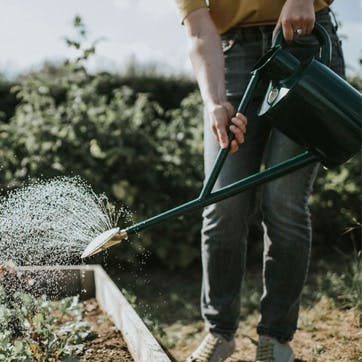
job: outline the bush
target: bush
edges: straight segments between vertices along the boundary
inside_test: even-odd
[[[17,101],[15,96],[10,90],[13,84],[9,81],[0,73],[0,123],[2,122],[6,122],[13,116]]]
[[[32,73],[22,78],[20,83],[13,88],[20,102],[10,123],[0,125],[0,157],[3,161],[3,172],[0,176],[2,187],[17,187],[34,178],[78,174],[93,186],[96,192],[105,192],[115,202],[125,205],[132,211],[138,211],[134,221],[146,218],[194,197],[202,179],[202,162],[201,153],[202,145],[200,123],[201,101],[197,92],[184,99],[179,109],[166,111],[147,94],[137,92],[126,86],[113,89],[110,94],[99,94],[98,90],[103,87],[108,78],[104,73],[93,76],[89,75],[83,65],[84,57],[57,68],[47,67],[48,72]],[[127,254],[122,247],[122,258],[130,261],[147,248],[160,260],[167,262],[170,266],[187,265],[199,254],[194,243],[200,225],[193,216],[191,223],[182,221],[162,225],[162,239],[158,230],[133,239]]]
[[[362,200],[361,179],[361,160],[359,154],[345,164],[335,169],[328,170],[322,169],[315,183],[315,191],[311,200],[311,207],[313,215],[314,237],[314,243],[322,252],[328,249],[338,248],[344,251],[349,251],[355,248],[359,250],[361,246],[359,242],[361,239],[361,216],[360,209]]]
[[[0,176],[0,190],[18,186],[35,178],[78,174],[93,186],[97,193],[104,192],[116,203],[126,205],[130,210],[135,212],[134,221],[139,221],[194,198],[200,190],[203,176],[202,147],[202,111],[200,94],[195,90],[195,84],[186,79],[169,78],[151,74],[144,74],[138,78],[130,74],[124,78],[106,73],[89,75],[83,64],[94,50],[93,46],[83,49],[80,43],[68,39],[69,44],[80,50],[81,54],[77,59],[58,66],[45,65],[42,71],[25,75],[19,79],[19,84],[13,87],[19,102],[14,115],[9,122],[0,125],[0,157],[2,161]],[[355,158],[348,163],[334,170],[322,171],[316,183],[312,204],[314,218],[315,242],[323,252],[334,247],[349,250],[353,249],[351,241],[360,239],[361,166],[359,157]],[[147,233],[142,233],[142,238],[133,238],[129,248],[120,248],[121,258],[131,262],[148,250],[159,260],[172,267],[188,265],[199,256],[200,212],[182,217],[177,221],[167,222]],[[250,253],[253,257],[254,244],[250,242]],[[361,82],[354,78],[353,83],[357,87]],[[346,235],[346,227],[350,228]]]

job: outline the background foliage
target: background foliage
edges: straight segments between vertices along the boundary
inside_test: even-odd
[[[22,75],[13,83],[0,77],[0,191],[4,192],[39,177],[46,178],[58,175],[79,175],[89,182],[97,192],[104,192],[116,203],[127,206],[134,214],[135,221],[152,216],[164,210],[195,197],[200,189],[203,175],[202,146],[202,110],[200,96],[193,81],[184,77],[168,77],[151,72],[139,71],[133,67],[126,74],[113,74],[102,72],[93,75],[88,73],[84,65],[87,60],[95,51],[95,44],[84,48],[82,41],[86,34],[81,19],[75,18],[75,25],[79,33],[79,39],[67,39],[67,44],[79,51],[79,57],[60,65],[45,64],[41,70]],[[360,246],[356,245],[360,239],[361,168],[360,157],[356,157],[351,161],[335,170],[322,170],[315,186],[315,193],[311,201],[315,228],[315,243],[323,253],[333,248],[339,248],[347,252]],[[123,247],[121,257],[131,262],[146,251],[151,251],[154,260],[161,261],[171,267],[185,267],[199,257],[199,242],[200,213],[195,213],[186,216],[177,221],[167,222],[138,238],[133,238],[126,252]],[[258,247],[251,243],[250,254],[256,258]],[[361,87],[361,79],[355,78],[352,83],[357,87]]]

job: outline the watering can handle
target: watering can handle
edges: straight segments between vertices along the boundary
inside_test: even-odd
[[[321,50],[320,61],[327,66],[330,66],[332,53],[332,46],[330,37],[328,33],[323,26],[317,23],[315,23],[314,28],[312,32],[312,34],[314,34],[318,40],[321,46]],[[281,46],[284,39],[283,38],[283,34],[282,30],[280,30],[274,39],[273,44],[272,42],[272,47]]]
[[[234,134],[228,131],[229,143],[229,148],[220,149],[213,166],[211,172],[208,176],[199,196],[199,199],[205,199],[211,192],[229,152],[231,142],[234,138]],[[237,113],[245,114],[248,106],[250,102],[253,97],[253,92],[257,86],[259,82],[260,78],[260,72],[258,70],[251,72],[251,77],[248,84],[238,108]]]

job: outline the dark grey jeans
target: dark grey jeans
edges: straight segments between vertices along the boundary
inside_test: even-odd
[[[261,208],[264,237],[263,276],[264,290],[261,299],[261,318],[257,329],[259,334],[272,336],[282,341],[291,340],[296,329],[301,292],[306,279],[311,249],[311,222],[308,204],[308,200],[319,165],[311,165],[264,185],[261,189],[248,191],[205,208],[203,213],[202,244],[203,278],[201,308],[207,329],[232,337],[239,324],[242,279],[244,274],[248,232],[250,223]],[[262,162],[268,167],[301,152],[301,148],[278,131],[270,129],[256,120],[255,115],[263,95],[261,91],[249,107],[246,139],[236,154],[228,156],[215,188],[222,187],[246,176],[259,171]],[[252,67],[270,46],[273,26],[234,29],[223,35],[227,97],[237,108],[247,84]],[[333,54],[332,67],[337,73],[344,75],[344,63],[340,43],[328,9],[324,9],[316,14],[316,20],[328,30],[333,44]],[[219,148],[210,129],[209,120],[205,117],[204,141],[205,145],[205,175],[209,174]],[[315,53],[319,48],[314,37],[307,37],[299,42],[307,42],[316,45],[308,48],[291,45],[290,51],[303,61]]]

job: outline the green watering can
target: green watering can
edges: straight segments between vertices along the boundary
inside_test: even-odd
[[[320,44],[319,60],[314,58],[303,64],[282,46],[282,32],[278,34],[271,49],[260,59],[252,71],[249,83],[237,111],[244,115],[255,90],[261,80],[268,80],[269,84],[258,114],[258,122],[269,122],[274,127],[305,148],[306,151],[290,159],[217,190],[212,192],[215,183],[228,154],[229,149],[220,149],[211,172],[206,180],[198,198],[124,229],[116,228],[108,230],[93,240],[83,252],[82,258],[88,257],[117,244],[130,235],[141,231],[166,220],[206,206],[235,195],[246,190],[285,175],[314,162],[321,162],[328,167],[336,166],[345,162],[361,149],[361,127],[362,95],[329,68],[331,57],[331,42],[328,34],[322,26],[316,24],[313,32]]]

